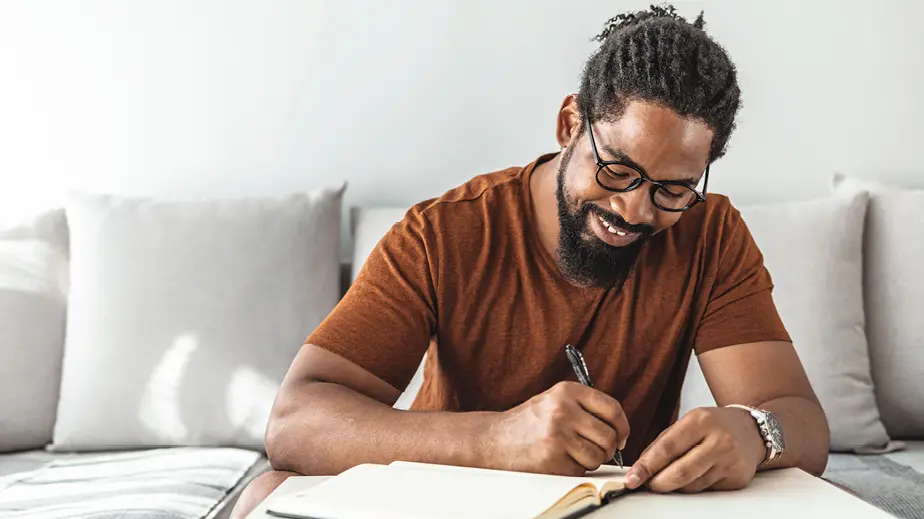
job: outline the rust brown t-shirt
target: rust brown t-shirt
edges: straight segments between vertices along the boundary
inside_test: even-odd
[[[569,342],[582,350],[596,387],[617,399],[626,411],[632,431],[624,454],[629,464],[664,429],[675,421],[683,379],[691,354],[742,343],[790,339],[778,315],[771,296],[772,284],[761,254],[740,215],[725,196],[709,194],[706,202],[686,212],[674,226],[648,239],[622,289],[579,288],[564,280],[553,258],[539,241],[529,189],[531,171],[545,156],[528,165],[479,176],[440,197],[414,205],[373,250],[344,299],[305,342],[330,350],[364,368],[400,390],[406,387],[427,351],[424,382],[411,409],[452,411],[507,410],[562,381],[576,379],[562,347]]]

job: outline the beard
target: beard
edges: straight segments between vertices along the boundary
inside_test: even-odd
[[[644,243],[654,232],[654,228],[645,224],[631,225],[618,214],[604,209],[592,203],[586,202],[580,207],[568,193],[565,181],[565,174],[573,149],[569,147],[564,151],[557,176],[557,200],[560,229],[558,248],[558,256],[561,270],[566,279],[577,285],[586,287],[609,288],[620,285],[625,281],[639,254]],[[588,216],[591,212],[604,219],[610,226],[630,232],[636,232],[641,235],[633,242],[625,247],[616,247],[603,242],[588,227]]]

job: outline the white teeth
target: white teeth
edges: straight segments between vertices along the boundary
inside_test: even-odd
[[[609,232],[615,234],[619,236],[625,236],[628,234],[625,232],[617,229],[609,225],[603,218],[598,215],[598,218],[600,221]]]

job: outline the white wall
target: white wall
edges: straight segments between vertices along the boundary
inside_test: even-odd
[[[33,203],[69,188],[146,195],[232,195],[273,193],[349,181],[346,204],[408,204],[439,193],[476,174],[526,162],[554,148],[554,116],[564,95],[576,89],[582,64],[595,45],[588,40],[616,11],[647,6],[642,1],[462,0],[451,1],[272,0],[3,0],[0,4],[0,212]],[[741,204],[822,195],[833,170],[923,187],[924,33],[913,24],[924,17],[924,1],[782,0],[773,1],[675,1],[684,14],[705,10],[709,30],[726,46],[739,66],[745,99],[740,125],[726,158],[714,166],[710,186]]]

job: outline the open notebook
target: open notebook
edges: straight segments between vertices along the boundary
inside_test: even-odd
[[[268,503],[268,512],[273,515],[296,518],[327,519],[364,519],[368,517],[414,519],[432,518],[531,519],[561,519],[575,517],[605,504],[608,500],[625,492],[623,479],[627,469],[605,466],[583,477],[570,477],[404,462],[399,461],[388,465],[365,464],[356,466],[305,491],[272,499]]]

